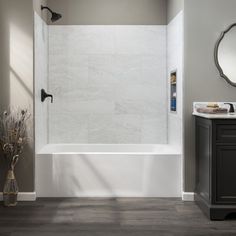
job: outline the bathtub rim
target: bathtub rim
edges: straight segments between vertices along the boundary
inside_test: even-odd
[[[167,144],[83,144],[67,143],[64,143],[60,144],[48,144],[41,148],[36,154],[37,155],[46,155],[50,154],[57,155],[64,154],[73,155],[77,154],[98,155],[182,155],[181,148],[178,146]],[[109,151],[94,151],[96,150],[90,151],[91,150],[84,151],[86,150],[80,151],[79,148],[82,147],[99,147],[99,148],[103,147],[107,147],[108,145],[110,149],[113,146],[121,148],[119,150]],[[135,146],[141,146],[146,148],[150,148],[150,150],[135,151],[128,151],[126,150],[122,151],[122,148],[135,148]],[[57,150],[58,147],[62,148],[62,147],[66,146],[67,150]],[[75,148],[78,150],[68,151],[68,147]],[[153,148],[156,150],[151,150],[151,148]]]

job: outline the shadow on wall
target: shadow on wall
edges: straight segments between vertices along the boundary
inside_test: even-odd
[[[1,46],[0,72],[1,80],[0,92],[1,96],[0,101],[0,112],[6,110],[9,106],[25,108],[29,109],[29,110],[32,115],[28,127],[28,134],[31,141],[25,148],[21,159],[16,168],[16,176],[19,186],[20,192],[29,192],[34,191],[34,174],[33,170],[34,160],[33,123],[33,14],[32,12],[33,8],[32,1],[28,0],[16,1],[18,0],[2,0],[0,3],[0,28],[1,36],[0,40]],[[0,158],[0,193],[2,190],[6,172],[6,166],[2,158]]]

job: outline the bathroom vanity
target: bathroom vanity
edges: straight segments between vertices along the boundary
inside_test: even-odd
[[[197,172],[196,179],[195,200],[200,207],[211,220],[222,220],[231,213],[236,213],[236,115],[226,114],[225,115],[221,114],[217,115],[211,114],[203,114],[194,112],[196,129],[196,160]]]
[[[236,124],[235,103],[229,103],[219,102],[215,103],[203,102],[204,103],[197,102],[193,104],[193,115],[195,116],[196,154],[196,180],[195,199],[197,203],[210,219],[215,220],[223,220],[228,215],[232,213],[236,213]],[[235,62],[236,48],[235,44],[236,32],[236,23],[234,23],[229,26],[221,33],[219,38],[216,43],[214,52],[215,64],[219,72],[219,75],[227,81],[231,85],[236,87],[236,73]],[[226,110],[226,106],[231,105]]]

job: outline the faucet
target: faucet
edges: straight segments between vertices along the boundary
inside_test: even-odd
[[[51,99],[51,103],[53,103],[53,95],[46,93],[47,92],[43,89],[41,89],[41,101],[44,102],[47,97],[50,97]]]
[[[231,103],[223,103],[229,105],[230,105],[229,113],[234,113],[235,112],[234,105]]]

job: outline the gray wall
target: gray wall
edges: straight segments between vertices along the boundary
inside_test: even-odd
[[[0,110],[1,112],[9,106],[11,105],[15,106],[19,106],[23,108],[28,108],[32,115],[29,125],[29,135],[32,141],[29,144],[25,149],[21,159],[16,168],[16,176],[18,181],[20,192],[34,191],[34,152],[33,129],[33,6],[31,0],[0,0],[0,49],[1,53],[0,62],[0,76],[1,80],[0,93]],[[6,166],[1,157],[0,160],[0,193],[4,184]]]
[[[184,5],[184,0],[167,0],[167,23],[169,23],[182,9],[183,11]]]
[[[33,16],[33,7],[40,15],[41,13],[40,7],[41,3],[46,4],[46,0],[0,0],[0,50],[1,54],[0,61],[0,78],[1,82],[0,91],[0,112],[12,105],[30,109],[31,119],[29,126],[30,143],[25,149],[21,159],[16,167],[16,176],[18,183],[20,192],[30,192],[34,191],[34,149],[33,126],[33,120],[34,116],[33,109],[33,87],[34,67],[33,54],[34,56],[33,33],[33,25],[34,21]],[[6,173],[6,165],[2,158],[0,158],[0,193],[2,190]]]
[[[194,119],[191,114],[192,112],[192,101],[236,101],[236,88],[229,85],[223,79],[219,78],[218,72],[214,64],[213,52],[215,43],[221,32],[230,24],[236,21],[236,13],[235,15],[236,4],[236,0],[185,0],[184,6],[185,16],[184,26],[185,28],[185,47],[184,51],[185,61],[184,98],[184,134],[185,176],[185,191],[193,191],[195,183],[195,166],[194,143]]]
[[[55,24],[88,25],[143,25],[147,25],[151,24],[164,25],[166,24],[166,0],[65,0],[48,0],[48,6],[54,10],[63,14],[63,18]],[[52,23],[48,21],[50,24]]]

